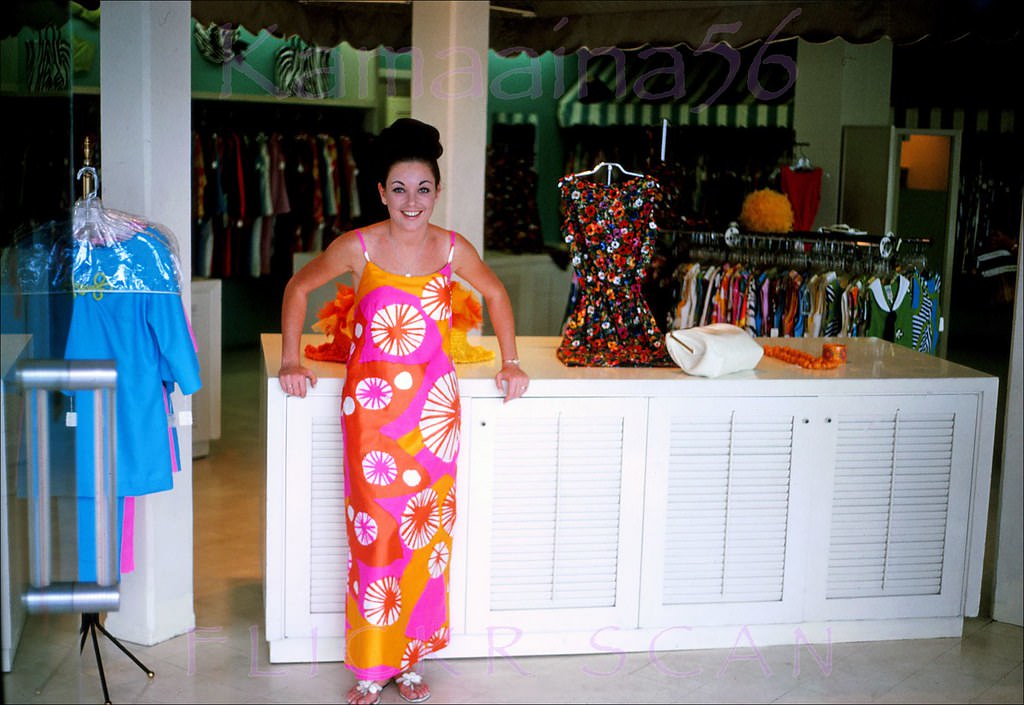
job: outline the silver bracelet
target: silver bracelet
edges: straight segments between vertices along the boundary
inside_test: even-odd
[[[518,366],[519,366],[520,362],[520,359],[516,358],[511,358],[513,359],[506,359],[502,360],[503,364],[512,364]]]

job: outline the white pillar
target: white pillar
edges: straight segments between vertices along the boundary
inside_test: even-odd
[[[1011,349],[1005,412],[1000,495],[998,517],[997,553],[995,565],[995,582],[992,615],[995,620],[1024,627],[1024,517],[1024,451],[1021,446],[1024,424],[1024,362],[1024,301],[1024,270],[1018,253],[1018,264]]]
[[[163,0],[104,3],[100,44],[101,64],[101,196],[106,206],[138,215],[168,228],[175,236],[179,249],[185,310],[189,311],[190,253],[191,128],[190,3]],[[120,611],[107,614],[106,627],[119,638],[148,646],[191,630],[196,625],[193,600],[192,428],[179,428],[181,471],[175,474],[173,489],[136,499],[135,571],[122,577]],[[190,410],[192,401],[176,392],[173,399],[175,410]]]
[[[459,231],[483,254],[488,78],[489,2],[480,0],[462,1],[433,1],[413,0],[413,41],[412,116],[439,128],[444,151],[440,163],[442,175],[442,190],[433,220],[436,224]]]

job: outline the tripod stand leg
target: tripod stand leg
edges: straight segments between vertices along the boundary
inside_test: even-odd
[[[86,637],[91,636],[103,691],[105,705],[110,705],[110,698],[96,632],[99,631],[125,654],[150,678],[154,678],[155,673],[146,666],[117,639],[106,630],[100,622],[98,613],[82,613],[80,653],[84,647]]]
[[[124,653],[142,670],[144,671],[149,678],[154,678],[156,674],[146,666],[131,652],[117,639],[113,636],[97,621],[95,627],[101,631],[104,635]]]
[[[105,705],[109,705],[111,703],[103,665],[95,629],[99,622],[90,621],[87,627],[93,644],[96,659],[98,667],[101,684],[103,692]],[[83,620],[85,619],[83,614]]]
[[[80,631],[81,636],[80,645],[80,655],[84,650],[85,643],[89,635],[90,631],[88,627],[89,623],[86,618],[87,617],[83,613],[81,626]]]

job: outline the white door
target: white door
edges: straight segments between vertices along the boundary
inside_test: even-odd
[[[935,395],[894,397],[856,396],[829,398],[822,431],[823,462],[818,469],[823,481],[827,482],[828,496],[816,506],[820,556],[808,585],[808,618],[838,619],[957,616],[963,615],[971,499],[976,469],[975,449],[978,402],[977,395]],[[973,521],[987,521],[983,515]]]
[[[312,395],[304,399],[293,397],[287,398],[287,444],[288,482],[285,488],[285,638],[332,637],[343,636],[348,553],[344,512],[343,445],[340,423],[340,398]]]
[[[808,410],[816,399],[784,398],[657,398],[651,401],[645,506],[641,626],[653,628],[671,624],[686,626],[769,623],[799,620],[802,584],[801,560],[806,520],[798,511],[809,501],[807,480],[800,480],[800,467],[806,467],[809,432]]]
[[[636,628],[640,546],[641,541],[646,405],[643,399],[583,398],[527,398],[505,405],[498,399],[475,399],[471,421],[472,447],[467,479],[469,483],[466,632],[479,634],[499,626],[531,634],[555,634],[617,626]]]

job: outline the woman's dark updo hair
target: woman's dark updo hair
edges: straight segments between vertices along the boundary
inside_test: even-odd
[[[438,161],[443,152],[439,131],[431,125],[412,118],[400,118],[382,131],[376,141],[379,170],[378,182],[385,186],[387,175],[394,164],[407,161],[417,161],[427,164],[434,174],[436,187],[440,187],[440,172]]]

